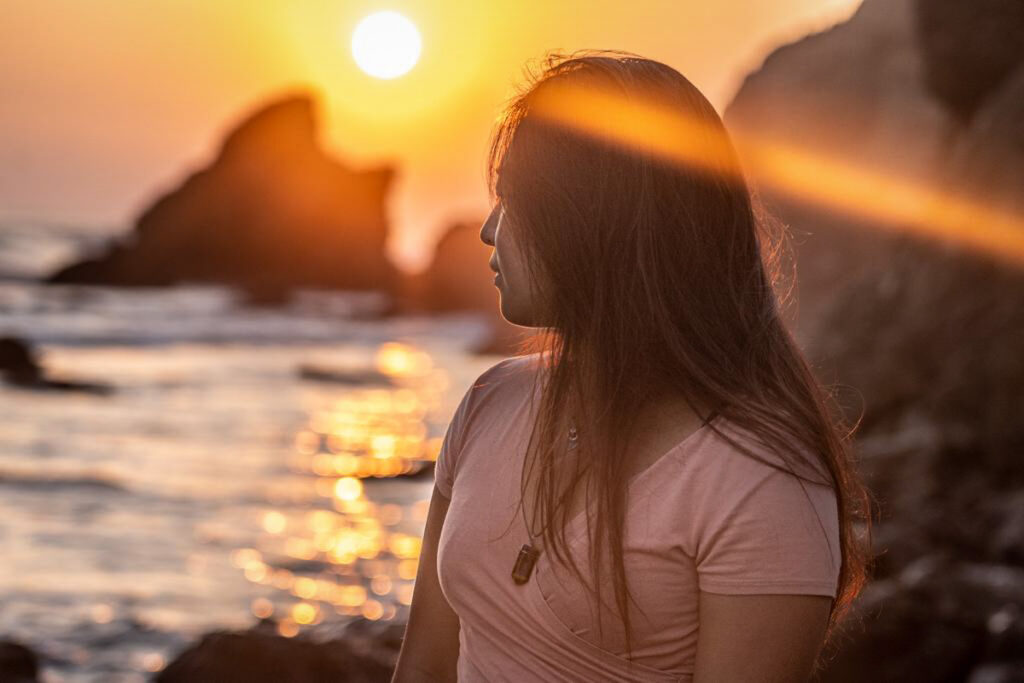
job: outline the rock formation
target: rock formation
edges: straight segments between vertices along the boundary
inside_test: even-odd
[[[1021,237],[1006,227],[1024,226],[1024,5],[1013,1],[867,0],[848,22],[775,51],[745,82],[725,115],[750,180],[768,209],[792,232],[798,306],[789,311],[792,328],[824,382],[837,386],[852,422],[861,418],[855,445],[861,469],[876,500],[875,575],[859,601],[822,681],[903,680],[1019,680],[1024,664],[1024,517],[1022,513],[1024,422],[1024,263]],[[891,216],[878,212],[882,198],[860,196],[861,207],[843,206],[840,195],[849,189],[823,173],[802,178],[807,189],[831,188],[831,193],[807,193],[778,183],[784,169],[762,163],[755,150],[763,141],[814,159],[825,169],[864,174],[912,190]]]
[[[277,683],[283,681],[354,683],[386,683],[390,680],[404,632],[404,625],[390,622],[372,622],[358,617],[346,626],[336,639],[316,641],[304,637],[288,638],[273,633],[273,622],[261,623],[249,630],[237,632],[217,631],[205,634],[201,640],[181,653],[154,678],[155,683],[200,683],[220,681],[245,681],[249,683]]]
[[[26,389],[75,391],[104,395],[114,392],[112,387],[106,384],[62,379],[54,379],[46,376],[37,359],[37,353],[26,341],[16,337],[0,337],[0,380],[14,386]]]
[[[140,215],[130,236],[108,246],[105,252],[65,267],[48,278],[48,282],[137,286],[162,286],[188,282],[220,283],[242,288],[251,303],[281,304],[294,288],[305,287],[350,290],[380,290],[390,295],[392,303],[381,314],[479,311],[487,315],[494,333],[481,352],[509,354],[525,329],[509,325],[498,313],[498,296],[487,263],[490,249],[478,239],[482,220],[458,222],[446,228],[425,273],[408,275],[395,268],[384,251],[388,233],[385,202],[395,173],[391,167],[356,172],[326,155],[319,147],[313,97],[300,92],[261,106],[228,134],[214,162],[188,176],[181,186],[159,197]]]
[[[296,94],[271,102],[248,117],[227,136],[214,162],[190,175],[180,187],[158,198],[139,218],[129,238],[111,246],[104,254],[63,268],[50,278],[51,282],[121,285],[166,285],[184,282],[214,282],[240,286],[259,299],[279,299],[295,287],[393,291],[395,270],[384,253],[388,229],[384,202],[395,172],[390,167],[358,172],[327,156],[318,145],[314,101],[309,94]]]
[[[10,640],[0,640],[0,681],[7,683],[37,683],[39,674],[39,655],[33,650],[18,642]]]

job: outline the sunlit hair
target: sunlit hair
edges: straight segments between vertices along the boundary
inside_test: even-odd
[[[540,401],[520,481],[523,497],[531,476],[538,479],[531,529],[540,530],[545,548],[587,586],[565,539],[569,504],[579,487],[597,502],[595,518],[588,520],[593,584],[587,588],[597,598],[607,548],[611,553],[615,602],[626,633],[627,658],[632,660],[628,585],[623,560],[626,449],[637,416],[660,396],[682,396],[717,434],[749,456],[782,470],[718,428],[718,416],[741,428],[781,457],[797,480],[824,482],[836,490],[840,522],[842,565],[829,622],[828,639],[866,580],[871,536],[870,500],[854,469],[851,433],[831,392],[818,382],[780,318],[781,253],[785,229],[756,209],[732,145],[716,110],[687,78],[666,65],[622,51],[588,50],[565,54],[549,51],[538,74],[527,69],[527,83],[511,98],[498,119],[491,139],[486,171],[492,201],[500,202],[529,272],[539,330],[516,349],[522,355],[539,352],[542,363]],[[559,481],[554,465],[565,452],[570,419],[579,427],[577,459]]]

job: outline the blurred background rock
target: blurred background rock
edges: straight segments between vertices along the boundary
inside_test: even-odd
[[[1024,419],[1024,233],[1024,176],[1024,4],[1016,1],[867,0],[849,22],[775,51],[759,71],[749,76],[727,111],[726,122],[741,140],[764,138],[810,150],[842,168],[865,169],[922,191],[920,196],[934,199],[889,215],[835,210],[773,187],[775,167],[761,166],[756,153],[746,155],[747,169],[764,202],[792,232],[797,303],[790,317],[795,332],[824,379],[835,384],[852,420],[861,419],[855,439],[861,468],[879,505],[876,572],[822,681],[1024,681]],[[805,179],[840,193],[849,175]],[[948,197],[964,198],[956,207],[944,201]],[[1011,218],[993,225],[990,215]]]

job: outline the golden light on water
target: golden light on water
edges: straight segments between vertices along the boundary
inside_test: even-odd
[[[285,530],[287,522],[285,516],[281,513],[277,511],[270,511],[265,514],[263,520],[263,527],[268,533],[277,534],[281,533]]]
[[[378,595],[385,595],[391,592],[392,588],[392,578],[385,574],[381,574],[371,578],[371,591]]]
[[[274,574],[270,584],[282,591],[290,591],[294,585],[295,581],[294,575],[289,571],[285,569],[278,569]]]
[[[407,560],[403,561],[398,564],[398,575],[402,578],[408,580],[414,579],[418,570],[418,560]]]
[[[790,197],[875,221],[873,225],[956,242],[963,246],[1018,263],[1024,263],[1024,217],[975,200],[875,169],[846,163],[806,149],[747,134],[732,133],[732,140],[757,170],[760,185]],[[562,84],[555,89],[539,90],[531,114],[583,133],[680,164],[720,170],[728,166],[726,150],[705,125],[663,105],[621,98],[618,94],[580,85]]]
[[[374,436],[371,440],[371,449],[374,457],[384,459],[392,458],[396,450],[396,436],[389,434],[380,434]]]
[[[261,562],[257,561],[245,565],[244,572],[246,578],[254,582],[262,582],[267,576],[267,566]]]
[[[146,671],[153,672],[157,672],[162,670],[166,664],[164,657],[158,653],[148,653],[142,656],[142,666]]]
[[[363,487],[361,482],[357,477],[348,476],[338,479],[335,485],[334,492],[336,497],[343,500],[356,500],[363,494]]]
[[[265,598],[257,598],[252,601],[251,608],[253,615],[261,619],[268,618],[273,615],[274,611],[273,603]]]
[[[100,603],[93,605],[90,611],[92,619],[96,624],[103,624],[110,623],[113,619],[114,614],[113,609],[110,605],[103,603]]]
[[[429,354],[403,343],[391,342],[381,345],[375,357],[376,366],[379,371],[390,376],[405,376],[423,374],[429,371],[433,364]],[[407,391],[396,396],[399,405],[413,406],[414,401]]]
[[[298,624],[311,624],[317,618],[318,611],[316,607],[309,603],[303,602],[295,605],[292,611],[292,619]]]
[[[307,577],[300,577],[294,581],[292,589],[293,594],[302,598],[312,598],[316,595],[317,589],[317,584],[314,579]]]
[[[390,388],[372,386],[342,389],[342,393],[311,413],[307,424],[296,434],[288,461],[291,471],[305,479],[323,507],[285,510],[273,507],[259,511],[255,521],[263,534],[258,548],[239,548],[231,553],[231,562],[248,580],[276,591],[273,596],[256,599],[249,605],[254,616],[264,618],[276,617],[278,633],[290,637],[332,615],[380,620],[392,619],[410,604],[422,542],[420,535],[429,501],[421,500],[406,504],[375,500],[378,495],[371,482],[414,473],[436,460],[443,437],[428,435],[427,421],[438,406],[449,381],[427,353],[406,343],[390,342],[379,346],[372,360],[375,366],[394,381]]]
[[[366,618],[372,620],[377,620],[384,616],[384,610],[383,606],[378,600],[370,599],[365,602],[361,611],[362,615]]]

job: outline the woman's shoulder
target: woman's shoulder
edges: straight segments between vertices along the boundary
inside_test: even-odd
[[[713,421],[714,429],[706,428],[706,436],[694,448],[677,454],[678,458],[685,466],[701,470],[704,479],[717,478],[758,482],[770,475],[784,474],[791,477],[795,476],[807,483],[831,486],[830,475],[818,456],[795,444],[783,454],[775,448],[768,446],[765,440],[752,430],[720,417]]]
[[[533,387],[537,371],[541,363],[541,354],[538,352],[525,355],[507,357],[496,362],[479,374],[469,389],[477,402],[502,400],[520,396],[523,390]]]
[[[479,373],[462,396],[449,423],[436,461],[435,480],[444,497],[451,497],[457,471],[462,468],[463,452],[473,448],[481,437],[488,439],[487,434],[496,423],[504,421],[515,415],[522,399],[522,390],[532,386],[531,374],[536,366],[536,353],[528,356],[508,357],[495,362]],[[494,449],[484,447],[482,451],[487,452]]]
[[[500,360],[495,363],[482,373],[481,377],[488,375],[501,374],[534,374],[541,366],[545,357],[541,352],[535,352],[533,353],[507,357]]]
[[[701,590],[723,593],[810,593],[834,596],[840,562],[840,531],[836,492],[830,484],[816,482],[823,476],[806,464],[801,449],[795,446],[782,456],[749,430],[724,420],[714,422],[732,441],[712,432],[687,452],[678,454],[679,473],[661,486],[660,498],[679,526],[684,549],[696,562]]]

